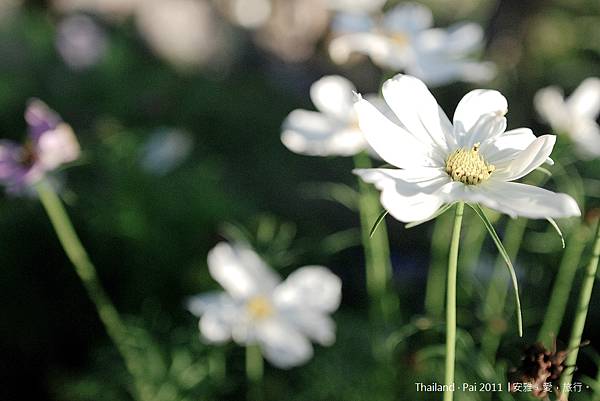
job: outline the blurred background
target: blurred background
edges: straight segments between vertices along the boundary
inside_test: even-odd
[[[377,334],[369,323],[358,215],[352,206],[356,180],[351,159],[309,157],[292,153],[280,143],[281,122],[295,108],[315,109],[308,95],[311,83],[332,72],[350,78],[362,93],[377,92],[384,76],[390,76],[363,57],[344,67],[332,63],[326,51],[331,35],[332,2],[321,0],[0,0],[0,136],[21,141],[27,128],[22,115],[28,98],[40,97],[74,127],[85,153],[80,163],[56,177],[74,223],[113,302],[139,332],[140,347],[147,349],[148,382],[160,389],[163,400],[240,400],[244,398],[243,351],[233,345],[225,346],[228,374],[221,381],[212,379],[204,362],[214,350],[199,341],[196,319],[182,307],[187,296],[219,287],[207,273],[206,252],[222,239],[245,238],[283,275],[304,264],[325,264],[343,279],[343,304],[336,316],[338,339],[334,347],[318,349],[310,364],[287,372],[268,367],[265,385],[268,400],[336,401],[436,399],[415,392],[414,383],[443,379],[443,320],[427,315],[423,307],[431,250],[432,222],[410,230],[388,218],[394,277],[402,315],[396,326]],[[35,197],[0,197],[0,400],[128,400],[126,372]],[[436,27],[468,19],[482,24],[487,38],[481,58],[495,62],[499,73],[493,81],[478,86],[499,89],[509,100],[508,129],[525,126],[540,134],[550,129],[537,119],[532,100],[537,89],[556,83],[569,93],[586,77],[600,74],[600,3],[595,0],[422,0],[433,11]],[[497,322],[503,335],[496,361],[481,364],[470,350],[477,350],[482,330],[481,305],[497,252],[488,239],[476,246],[482,255],[463,271],[459,299],[459,380],[506,382],[506,371],[518,365],[522,346],[535,340],[561,253],[560,240],[541,222],[530,222],[516,263],[523,294],[526,336],[518,339],[511,305]],[[593,344],[581,352],[579,375],[596,378],[599,307],[595,293],[585,335]],[[473,84],[455,83],[434,89],[434,94],[448,115]],[[591,160],[578,169],[589,188],[586,210],[597,204],[599,164]],[[385,337],[384,362],[373,356],[370,337]],[[513,399],[513,395],[481,393],[457,400]],[[558,344],[565,344],[573,305],[570,301],[564,332],[558,333]],[[481,224],[469,213],[465,226]],[[506,220],[496,220],[501,234]],[[589,392],[573,399],[592,399]],[[346,184],[336,189],[323,183]],[[389,0],[385,9],[401,2]]]

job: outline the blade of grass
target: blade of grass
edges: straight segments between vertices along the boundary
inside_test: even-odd
[[[515,299],[517,312],[517,320],[519,336],[523,337],[523,327],[521,305],[516,274],[509,256],[494,228],[481,207],[477,204],[474,205],[470,204],[469,205],[481,219],[488,232],[492,238],[500,254],[504,260],[508,268],[510,274],[515,295]]]
[[[558,234],[560,237],[562,245],[562,248],[565,249],[565,242],[563,234],[560,228],[556,222],[553,218],[548,217],[547,220],[552,226]]]

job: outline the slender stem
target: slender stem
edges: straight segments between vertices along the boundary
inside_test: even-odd
[[[482,352],[490,361],[494,360],[497,351],[500,344],[501,337],[505,329],[505,325],[502,319],[508,293],[509,287],[506,277],[506,271],[505,263],[502,257],[498,256],[496,260],[494,268],[486,294],[483,309],[484,318],[486,322],[486,327],[482,336]],[[520,218],[509,220],[506,226],[504,241],[505,248],[510,259],[514,261],[518,255],[518,251],[522,242],[527,224],[527,220]]]
[[[360,193],[359,204],[362,240],[365,256],[367,290],[371,303],[374,316],[377,320],[387,322],[396,319],[399,309],[397,298],[389,291],[392,275],[392,270],[387,229],[383,221],[370,238],[370,230],[381,212],[381,208],[378,193],[373,187],[359,179],[359,189]],[[368,168],[372,167],[368,154],[360,153],[353,158],[356,168]]]
[[[456,343],[456,295],[457,273],[459,246],[462,221],[464,210],[464,202],[459,202],[456,207],[454,223],[450,248],[448,264],[446,314],[446,348],[445,371],[445,382],[446,388],[443,399],[445,401],[453,401],[453,391],[452,391],[454,380],[455,359]]]
[[[248,401],[257,401],[262,400],[262,383],[264,375],[264,363],[260,348],[258,345],[246,345],[246,359],[245,364],[246,372],[246,376],[248,384]]]
[[[45,209],[62,246],[87,291],[89,297],[95,305],[100,318],[106,329],[108,334],[124,359],[127,369],[133,377],[137,392],[140,399],[149,399],[149,395],[144,393],[137,384],[135,372],[139,372],[141,367],[135,357],[129,350],[126,329],[117,311],[103,289],[95,269],[78,237],[65,209],[59,197],[47,181],[42,181],[35,186],[41,202]]]
[[[436,219],[434,226],[431,244],[431,258],[426,285],[425,300],[425,312],[429,317],[442,319],[444,308],[444,288],[446,280],[446,274],[449,246],[447,239],[448,232],[451,228],[452,220],[449,214],[444,214]]]
[[[549,347],[554,343],[561,327],[576,271],[579,265],[589,232],[588,226],[581,224],[569,238],[556,276],[546,312],[543,323],[538,335],[538,340]]]
[[[588,312],[590,300],[596,276],[596,273],[600,256],[600,222],[597,222],[596,230],[592,254],[592,256],[587,267],[580,291],[569,343],[568,347],[571,351],[568,355],[565,362],[565,366],[575,366],[578,355],[578,347],[580,346],[583,332]],[[571,368],[562,376],[561,385],[566,400],[568,400],[568,385],[572,383],[573,369]]]

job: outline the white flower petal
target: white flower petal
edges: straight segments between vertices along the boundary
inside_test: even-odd
[[[363,132],[368,143],[383,160],[397,167],[404,168],[418,166],[441,166],[443,163],[443,157],[440,151],[435,155],[430,154],[431,150],[426,145],[400,126],[387,119],[376,107],[364,99],[360,99],[355,103],[355,107],[358,117],[360,127]]]
[[[495,209],[512,217],[520,216],[533,219],[571,217],[580,216],[581,212],[577,204],[573,198],[565,194],[552,192],[545,189],[530,185],[519,183],[490,180],[487,184],[474,189],[480,191],[481,195],[487,198],[480,201],[482,204]]]
[[[595,77],[591,77],[584,80],[568,98],[566,101],[567,106],[575,115],[593,120],[595,120],[600,112],[600,79]]]
[[[255,252],[248,248],[240,244],[235,244],[231,245],[222,241],[214,247],[208,254],[208,261],[209,271],[212,277],[235,299],[246,299],[257,294],[271,293],[275,287],[279,284],[280,280],[279,276],[265,264]]]
[[[500,92],[493,90],[477,89],[471,91],[465,95],[457,105],[453,119],[454,131],[456,136],[467,133],[472,129],[482,116],[490,114],[495,114],[502,117],[508,112],[508,104],[506,98]]]
[[[340,12],[333,16],[331,23],[331,31],[337,35],[344,34],[370,31],[373,27],[374,23],[372,19],[369,15],[362,12]]]
[[[60,123],[54,130],[43,133],[39,138],[37,142],[37,151],[39,162],[45,170],[52,170],[65,163],[73,162],[80,157],[80,146],[72,129],[68,124]]]
[[[282,319],[269,319],[260,322],[256,327],[256,337],[262,350],[264,356],[270,363],[279,368],[287,369],[304,364],[312,357],[313,353],[312,346],[307,338],[297,329]]]
[[[336,119],[341,122],[350,122],[355,119],[354,115],[353,104],[354,92],[356,92],[356,88],[348,79],[335,75],[323,77],[312,84],[310,91],[311,100],[318,110],[331,117]]]
[[[408,74],[414,75],[433,87],[443,85],[458,80],[477,83],[491,80],[496,74],[496,69],[494,63],[488,62],[479,62],[464,60],[457,60],[443,54],[435,53],[422,53],[417,53],[412,63],[407,66],[405,70]]]
[[[534,101],[534,105],[540,117],[551,125],[554,130],[569,131],[572,119],[571,113],[568,108],[564,100],[562,92],[558,87],[552,86],[541,89],[535,94]]]
[[[395,7],[385,14],[383,21],[383,26],[386,31],[407,34],[414,34],[430,27],[433,22],[432,11],[425,6],[417,3],[403,3]]]
[[[532,130],[528,128],[519,128],[504,132],[501,136],[500,136],[489,142],[481,145],[480,151],[485,161],[493,165],[515,159],[517,155],[537,139]],[[550,165],[554,163],[552,159],[548,158],[545,162]]]
[[[187,301],[187,309],[196,316],[200,317],[199,327],[202,335],[207,341],[215,343],[220,343],[228,341],[231,337],[232,333],[232,328],[240,319],[241,313],[237,304],[230,296],[222,292],[214,292],[192,297]]]
[[[507,122],[505,118],[494,113],[491,113],[482,115],[472,128],[466,134],[457,133],[458,147],[470,149],[476,144],[482,145],[488,143],[493,143],[495,139],[505,131]]]
[[[431,147],[440,150],[442,154],[447,154],[450,146],[454,145],[452,134],[452,126],[447,117],[423,82],[412,76],[399,74],[384,83],[382,90],[385,100],[403,125],[410,133]]]
[[[283,132],[281,138],[284,145],[290,150],[296,153],[314,156],[347,156],[356,154],[368,148],[368,145],[363,133],[358,128],[354,129],[345,125],[339,123],[321,113],[304,110],[293,110],[283,122]]]
[[[575,144],[578,155],[584,159],[591,159],[600,156],[600,127],[594,120],[583,120],[578,122],[578,123],[571,133],[571,137]]]
[[[444,185],[450,184],[450,178],[442,169],[430,168],[416,168],[408,170],[378,169],[359,169],[352,171],[361,177],[365,182],[372,183],[382,192],[380,200],[383,207],[396,219],[403,222],[410,222],[422,220],[431,216],[444,203],[445,195]]]
[[[288,320],[290,324],[294,325],[308,337],[323,346],[331,346],[335,341],[335,323],[330,317],[323,313],[299,308],[294,309],[289,309],[282,313],[282,316]]]
[[[491,174],[496,180],[511,181],[518,179],[528,174],[547,160],[551,153],[557,138],[553,135],[544,135],[537,138],[524,150],[518,153],[514,159],[495,163],[496,170]]]
[[[331,59],[338,64],[343,64],[347,63],[353,53],[358,53],[367,55],[372,59],[374,63],[382,67],[396,69],[398,70],[404,68],[410,57],[410,47],[397,44],[386,36],[374,33],[365,32],[359,33],[345,34],[335,38],[330,43],[328,49]]]
[[[473,23],[458,23],[446,29],[438,28],[428,30],[421,33],[415,43],[420,52],[429,53],[436,53],[445,55],[449,59],[460,59],[471,53],[480,49],[483,44],[483,30],[480,25]]]
[[[339,306],[341,298],[341,280],[327,268],[319,266],[305,266],[295,271],[281,284],[276,288],[273,297],[274,303],[279,307],[301,307],[316,311],[329,312],[335,311]]]

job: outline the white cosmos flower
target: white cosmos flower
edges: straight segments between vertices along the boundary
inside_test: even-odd
[[[220,243],[208,253],[208,263],[210,274],[227,291],[204,294],[191,298],[188,303],[188,309],[201,319],[199,325],[202,336],[210,343],[222,343],[232,339],[240,345],[258,344],[265,358],[278,368],[290,368],[306,362],[314,355],[310,339],[322,345],[332,345],[335,340],[335,324],[329,315],[339,307],[341,295],[341,280],[325,267],[317,266],[308,266],[298,269],[282,282],[280,278],[254,251],[240,244]]]
[[[415,3],[404,3],[395,7],[383,16],[375,18],[366,13],[357,12],[340,14],[335,17],[332,28],[337,37],[332,40],[329,46],[330,56],[335,63],[345,64],[353,53],[367,54],[378,66],[398,71],[402,71],[420,78],[432,86],[445,84],[457,80],[472,82],[489,81],[495,74],[494,64],[487,62],[479,62],[469,59],[469,55],[483,47],[483,31],[480,25],[473,23],[458,23],[446,29],[432,27],[433,19],[431,11],[425,6]]]
[[[383,95],[390,108],[394,111],[401,123],[397,124],[389,120],[367,101],[359,97],[355,104],[361,127],[370,145],[385,161],[399,169],[380,168],[354,170],[365,181],[374,184],[381,192],[381,203],[388,212],[397,219],[404,222],[420,221],[431,217],[442,205],[458,201],[478,203],[514,217],[540,218],[577,216],[581,213],[574,199],[565,194],[558,194],[541,188],[512,181],[523,177],[547,161],[555,143],[555,135],[544,135],[536,138],[530,129],[522,128],[506,131],[507,100],[498,91],[479,89],[469,92],[458,104],[451,123],[423,82],[416,78],[400,74],[384,83]]]
[[[296,153],[314,156],[351,156],[366,151],[373,153],[358,125],[358,119],[353,106],[356,88],[350,81],[343,77],[335,75],[323,77],[311,85],[310,96],[313,103],[318,111],[311,111],[300,109],[292,111],[283,122],[281,140],[288,149]],[[386,106],[384,101],[375,95],[365,96],[388,117],[394,119],[393,113]]]
[[[534,104],[539,114],[554,130],[565,133],[570,137],[575,145],[575,149],[579,156],[586,159],[600,156],[600,127],[596,121],[600,112],[600,78],[591,77],[584,80],[567,99],[565,99],[562,90],[555,86],[546,87],[538,91],[534,99]]]

